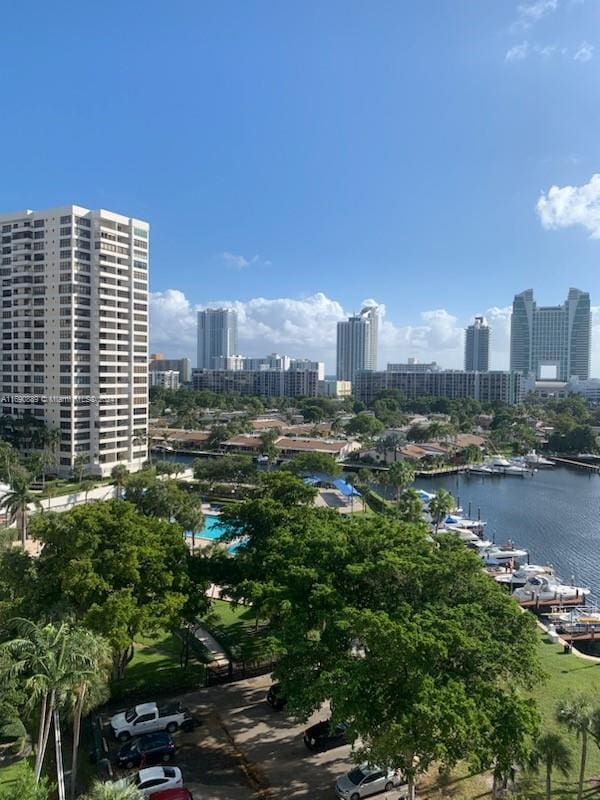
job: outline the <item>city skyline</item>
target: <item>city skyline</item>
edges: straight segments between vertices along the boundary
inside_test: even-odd
[[[0,132],[4,153],[28,152],[27,159],[4,158],[0,208],[57,207],[73,199],[87,208],[108,208],[149,220],[153,228],[152,316],[164,333],[151,347],[196,357],[187,340],[181,306],[240,300],[253,326],[239,346],[252,356],[294,345],[333,366],[333,355],[318,352],[319,338],[371,297],[388,306],[381,333],[382,359],[400,360],[427,352],[442,364],[461,366],[460,332],[475,314],[484,314],[498,331],[518,286],[544,287],[539,303],[550,303],[567,282],[600,296],[598,206],[600,194],[597,87],[599,4],[588,2],[546,2],[539,17],[525,12],[536,3],[440,4],[434,19],[427,7],[384,2],[373,7],[351,0],[281,6],[235,2],[229,8],[179,1],[173,14],[150,2],[143,11],[108,0],[103,7],[103,22],[118,31],[135,30],[137,36],[89,37],[98,20],[93,7],[81,7],[76,15],[34,2],[40,42],[21,25],[17,6],[7,7],[0,39],[0,64],[11,78],[5,85],[5,107],[19,108],[18,120]],[[50,92],[37,92],[22,104],[40,77],[58,86],[74,62],[87,67],[71,75],[67,125]],[[508,347],[495,335],[492,365],[506,365]],[[592,373],[599,374],[599,342],[595,336]],[[263,346],[271,330],[280,332],[273,347]],[[106,103],[105,86],[119,87]],[[148,60],[147,52],[160,52],[164,57]]]
[[[293,300],[259,298],[249,303],[232,300],[207,303],[201,308],[223,306],[237,309],[239,324],[239,349],[249,356],[259,357],[274,350],[296,357],[307,357],[324,362],[327,374],[334,375],[336,370],[336,324],[357,313],[345,310],[340,303],[320,293],[312,297]],[[437,361],[441,367],[449,369],[464,369],[465,331],[476,316],[484,316],[491,330],[489,369],[494,370],[508,370],[510,363],[510,322],[514,289],[510,294],[511,304],[491,307],[463,317],[455,316],[441,309],[423,314],[420,325],[400,326],[388,320],[388,306],[370,298],[355,306],[377,305],[380,311],[379,336],[379,364],[402,362],[414,356],[420,361]],[[173,292],[169,296],[150,300],[151,342],[163,342],[161,349],[176,355],[189,351],[195,354],[196,310],[180,292]],[[591,306],[591,377],[600,377],[600,306]],[[542,306],[556,300],[555,293],[533,289]],[[567,294],[567,282],[557,290],[559,297]]]

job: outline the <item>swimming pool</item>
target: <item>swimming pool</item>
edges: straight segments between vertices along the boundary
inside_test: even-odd
[[[215,515],[204,514],[204,525],[201,531],[196,533],[196,537],[209,540],[217,540],[221,538],[225,532],[225,527],[220,521],[220,517]],[[243,539],[235,543],[230,544],[227,549],[229,553],[235,553],[243,542]],[[186,537],[192,538],[192,531],[186,531]]]
[[[197,532],[196,535],[201,538],[214,540],[221,538],[225,531],[225,527],[220,521],[220,516],[205,514],[204,517],[204,525],[201,531]],[[191,531],[186,531],[186,536],[191,538],[192,534]]]

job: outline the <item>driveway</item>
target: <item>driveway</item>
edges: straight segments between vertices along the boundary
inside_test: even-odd
[[[349,769],[351,762],[349,745],[317,754],[310,753],[305,747],[302,739],[305,727],[328,716],[326,708],[314,715],[308,723],[299,724],[282,712],[274,712],[264,699],[271,681],[269,675],[199,691],[185,696],[181,699],[205,723],[192,734],[181,734],[197,741],[187,749],[181,746],[179,762],[187,776],[186,783],[201,800],[234,800],[259,797],[274,800],[334,800],[334,779]],[[397,800],[399,793],[395,791],[376,795],[382,800]],[[186,760],[191,768],[186,771]]]

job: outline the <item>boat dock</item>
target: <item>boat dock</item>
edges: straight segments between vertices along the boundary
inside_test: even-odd
[[[580,596],[578,592],[577,592],[575,597],[561,599],[556,596],[553,598],[545,600],[541,600],[539,597],[524,601],[520,601],[519,604],[522,608],[527,609],[537,610],[545,608],[554,608],[579,607],[585,604],[585,595]]]
[[[549,456],[548,458],[559,466],[563,466],[593,473],[600,474],[600,465],[593,463],[586,462],[563,458],[561,457]]]

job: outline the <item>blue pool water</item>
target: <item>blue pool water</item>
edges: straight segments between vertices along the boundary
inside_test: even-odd
[[[200,538],[212,540],[219,540],[225,531],[225,527],[220,521],[220,517],[215,515],[207,515],[204,516],[204,525],[202,529],[196,536]],[[229,553],[235,553],[240,546],[240,542],[232,544],[227,548]],[[186,531],[186,537],[192,537],[192,533],[190,531]]]

